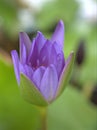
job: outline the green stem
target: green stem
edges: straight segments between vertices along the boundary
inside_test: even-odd
[[[45,107],[41,107],[39,108],[40,110],[41,122],[41,130],[47,130],[47,108]]]

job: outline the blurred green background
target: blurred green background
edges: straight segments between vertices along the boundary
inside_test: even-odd
[[[70,81],[67,86],[67,87],[61,97],[48,107],[48,120],[47,118],[48,126],[48,130],[97,130],[97,1],[95,0],[38,0],[34,1],[28,0],[0,0],[0,130],[40,130],[40,114],[38,110],[32,105],[25,102],[21,97],[15,77],[12,63],[10,55],[10,51],[14,49],[18,49],[18,35],[20,31],[24,31],[28,33],[31,39],[36,35],[37,30],[42,31],[44,35],[48,38],[50,38],[53,32],[58,21],[61,19],[64,21],[65,27],[65,35],[64,54],[67,59],[70,51],[75,50],[75,61],[73,70]]]

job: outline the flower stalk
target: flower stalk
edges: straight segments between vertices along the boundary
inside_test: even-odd
[[[38,107],[40,112],[40,119],[41,123],[40,126],[41,124],[41,129],[39,130],[47,130],[47,107]]]

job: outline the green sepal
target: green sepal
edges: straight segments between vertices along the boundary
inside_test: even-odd
[[[55,98],[59,97],[66,87],[67,84],[71,74],[73,66],[74,60],[74,52],[71,52],[71,53],[68,58],[66,62],[67,63],[63,70],[63,71],[60,78],[58,87]]]
[[[34,85],[25,75],[21,74],[20,79],[20,88],[19,86],[21,94],[25,100],[32,104],[39,106],[47,106],[49,104],[45,99],[40,92]]]

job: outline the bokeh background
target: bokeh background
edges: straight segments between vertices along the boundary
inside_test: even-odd
[[[48,120],[47,118],[48,126],[48,130],[97,130],[97,1],[95,0],[34,0],[0,0],[0,130],[40,130],[40,114],[38,110],[33,105],[29,104],[23,100],[20,94],[15,77],[12,63],[10,53],[11,50],[15,49],[19,50],[18,46],[19,42],[18,37],[20,31],[24,31],[28,33],[31,39],[36,36],[37,30],[42,31],[44,35],[48,38],[50,38],[53,32],[58,21],[61,19],[64,21],[65,27],[65,31],[64,54],[67,59],[70,51],[74,50],[75,54],[75,59],[74,66],[70,81],[67,86],[67,87],[61,97],[48,107]]]

